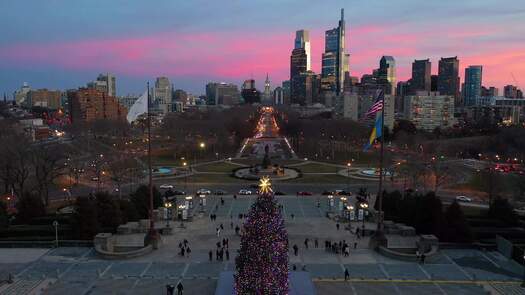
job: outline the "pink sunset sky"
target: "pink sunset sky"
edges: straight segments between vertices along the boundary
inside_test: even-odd
[[[73,18],[66,20],[72,24],[63,23],[63,32],[53,25],[49,28],[50,36],[46,38],[42,30],[28,23],[25,28],[12,28],[19,31],[21,35],[7,34],[11,42],[0,41],[0,90],[10,93],[25,81],[36,87],[69,88],[81,86],[101,72],[109,72],[117,74],[119,94],[138,91],[147,80],[152,80],[158,76],[168,76],[177,88],[185,89],[197,94],[204,92],[204,84],[209,81],[226,81],[241,84],[244,79],[254,77],[260,87],[267,72],[276,87],[289,76],[289,58],[296,29],[310,29],[313,71],[319,72],[321,56],[324,49],[324,31],[336,26],[339,16],[339,6],[333,6],[331,10],[322,11],[322,20],[311,18],[312,11],[294,15],[291,20],[266,27],[257,21],[249,22],[249,15],[238,19],[238,23],[223,20],[215,26],[211,20],[198,19],[210,26],[181,24],[169,27],[158,24],[148,24],[149,30],[140,28],[115,25],[118,29],[110,30],[101,26],[81,25]],[[446,19],[438,16],[446,12],[436,11],[436,18],[427,12],[429,17],[403,20],[399,18],[383,19],[379,22],[357,16],[358,12],[347,8],[346,17],[347,25],[346,48],[351,55],[350,62],[351,75],[360,77],[376,68],[382,55],[392,55],[396,59],[398,82],[410,78],[411,62],[415,59],[432,59],[432,73],[437,73],[437,63],[440,57],[459,56],[461,77],[467,65],[484,65],[483,85],[501,87],[508,84],[517,84],[523,88],[525,84],[525,24],[523,10],[516,15],[507,13],[480,21],[475,14],[468,18],[463,15],[451,15]]]

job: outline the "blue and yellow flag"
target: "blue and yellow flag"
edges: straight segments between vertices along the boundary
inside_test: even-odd
[[[369,139],[369,142],[365,145],[364,150],[365,151],[366,151],[373,145],[374,141],[382,136],[382,115],[380,114],[379,113],[376,117],[376,119],[375,124]]]

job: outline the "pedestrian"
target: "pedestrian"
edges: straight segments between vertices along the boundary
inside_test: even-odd
[[[231,229],[235,228],[234,227],[234,223],[232,221],[230,224]]]
[[[221,229],[219,228],[217,228],[217,237],[221,237],[220,236]]]
[[[309,241],[307,237],[304,242],[305,248],[308,249],[308,243]]]
[[[218,205],[215,206],[215,211],[219,210],[218,209]]]
[[[224,205],[224,199],[221,197],[220,199],[221,205]]]
[[[229,240],[230,239],[226,238],[226,248],[229,248]]]
[[[354,249],[356,249],[358,244],[357,242],[354,242]]]
[[[229,262],[230,256],[229,251],[227,248],[225,252],[226,256],[226,260],[228,260]]]
[[[182,248],[180,254],[183,258],[185,255],[185,248]]]
[[[355,232],[356,236],[360,236],[359,235],[360,228],[358,227],[356,227],[356,231]]]
[[[239,235],[239,230],[241,229],[237,226],[236,225],[235,230],[236,235]]]
[[[345,253],[346,257],[348,257],[350,253],[350,252],[349,248],[350,249],[347,245],[346,247],[346,249]]]
[[[425,264],[425,260],[426,256],[423,252],[421,255],[421,264]]]
[[[297,267],[296,269],[296,265],[293,265],[292,267],[293,271],[296,271]]]
[[[223,230],[224,230],[224,227],[222,223],[220,225],[220,229]]]
[[[182,247],[182,242],[179,242],[179,249],[183,248]]]
[[[210,250],[208,254],[209,254],[209,261],[211,262],[213,259],[213,252]]]
[[[219,248],[218,250],[217,248],[216,253],[216,260],[219,261],[220,259],[219,255],[220,256]]]
[[[183,293],[183,289],[184,289],[182,284],[180,281],[177,285],[177,293],[178,291],[177,295],[182,295]]]
[[[233,199],[237,199],[237,197],[235,193],[233,196]]]
[[[188,247],[187,246],[189,242],[185,239],[183,240],[184,246],[184,247]]]
[[[190,246],[189,248],[188,246],[186,250],[187,256],[188,257],[189,257],[191,252]]]
[[[347,268],[345,268],[344,277],[345,275],[345,280],[346,282],[349,278],[349,273]]]
[[[216,244],[217,248],[221,248],[220,247],[221,244],[219,240]]]
[[[304,264],[302,267],[302,271],[306,271],[306,267]]]
[[[293,246],[294,254],[296,257],[298,254],[298,247],[295,243]]]
[[[315,238],[314,243],[315,248],[318,248],[318,240],[319,239]]]
[[[295,215],[292,213],[291,216],[292,220],[294,220]]]
[[[169,284],[171,285],[166,285],[167,293],[167,295],[173,295],[173,294],[175,287],[176,286]]]
[[[340,226],[339,222],[338,224],[337,222],[336,225],[337,230],[339,230]]]

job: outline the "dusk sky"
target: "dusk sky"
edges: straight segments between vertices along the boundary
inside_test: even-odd
[[[148,80],[152,82],[156,76],[168,76],[175,86],[202,95],[207,81],[223,81],[241,84],[243,80],[253,76],[260,87],[268,71],[274,88],[289,76],[289,59],[296,29],[310,29],[313,71],[320,72],[320,56],[324,48],[324,31],[337,26],[341,8],[345,8],[346,24],[346,48],[351,55],[350,64],[351,75],[359,77],[377,67],[382,55],[393,55],[396,60],[398,81],[409,79],[413,59],[431,58],[432,72],[437,74],[437,63],[440,57],[459,56],[461,77],[467,65],[484,65],[483,84],[501,88],[507,84],[516,84],[525,89],[525,0],[370,0],[366,1],[273,0],[263,1],[227,0],[200,1],[159,0],[151,1],[111,0],[1,0],[0,5],[0,92],[10,94],[26,81],[34,88],[66,89],[80,87],[104,71],[117,75],[117,90],[119,95],[142,92]]]

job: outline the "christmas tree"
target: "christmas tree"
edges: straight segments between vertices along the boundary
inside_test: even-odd
[[[284,220],[282,216],[278,205],[271,189],[271,184],[268,178],[262,178],[259,187],[259,195],[248,214],[242,233],[239,254],[236,260],[235,288],[238,295],[267,294],[288,294],[288,239],[284,224]]]

